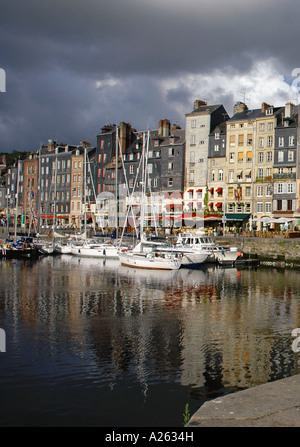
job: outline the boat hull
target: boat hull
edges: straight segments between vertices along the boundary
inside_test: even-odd
[[[39,251],[35,248],[25,249],[24,250],[20,249],[10,249],[2,248],[0,251],[0,258],[9,259],[37,259],[40,255]]]
[[[181,266],[181,260],[174,258],[163,258],[154,257],[152,258],[147,256],[147,254],[143,255],[134,254],[126,253],[119,253],[119,257],[121,264],[125,266],[143,269],[158,270],[178,270]]]
[[[78,247],[74,247],[71,249],[71,253],[76,256],[87,257],[103,258],[107,258],[118,259],[118,252],[117,248],[113,247],[86,247],[80,246]]]

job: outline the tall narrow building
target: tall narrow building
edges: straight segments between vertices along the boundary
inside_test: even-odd
[[[203,214],[209,212],[207,200],[208,172],[209,140],[209,136],[216,127],[228,119],[229,117],[223,105],[208,105],[205,101],[197,100],[194,103],[194,110],[190,113],[186,113],[186,142],[185,165],[184,205],[184,210],[188,215],[197,213]]]

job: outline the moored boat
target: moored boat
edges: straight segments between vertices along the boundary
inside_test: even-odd
[[[136,268],[156,270],[177,270],[181,267],[182,259],[181,257],[177,257],[173,255],[168,253],[152,252],[147,253],[143,252],[139,253],[130,251],[126,251],[124,252],[119,252],[119,257],[121,264],[127,266]]]
[[[31,240],[23,238],[15,242],[10,240],[1,241],[0,250],[0,258],[11,259],[35,259],[39,257],[40,253],[37,247],[33,244]]]
[[[221,246],[214,243],[213,239],[208,236],[189,233],[184,233],[183,235],[179,235],[176,245],[177,248],[189,248],[195,251],[204,251],[207,253],[207,257],[206,262],[209,262],[223,264],[231,264],[235,262],[241,255],[237,247],[233,247]]]
[[[87,241],[80,245],[76,245],[71,247],[71,253],[76,256],[88,257],[107,258],[111,258],[118,259],[118,248],[112,244],[108,243],[100,243],[93,241]]]

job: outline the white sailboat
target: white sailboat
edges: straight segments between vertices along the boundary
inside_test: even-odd
[[[181,266],[182,258],[174,256],[172,253],[148,252],[140,252],[140,253],[129,251],[124,252],[120,252],[119,257],[121,264],[127,266],[137,268],[149,269],[154,270],[178,270]]]
[[[147,187],[147,178],[148,174],[147,170],[149,142],[150,134],[148,130],[147,137],[147,142],[144,133],[143,144],[143,151],[141,159],[142,173],[142,191],[141,210],[140,229],[141,241],[135,249],[125,251],[119,250],[119,258],[122,265],[136,268],[164,270],[176,270],[181,267],[183,255],[179,253],[175,254],[170,250],[149,250],[147,246],[144,244],[143,235],[143,231],[145,211],[145,202]]]
[[[81,245],[72,245],[71,250],[72,255],[83,257],[103,258],[118,259],[118,249],[112,244],[108,242],[103,243],[99,243],[93,240],[87,240]]]
[[[198,266],[202,264],[207,260],[208,256],[208,252],[203,249],[194,250],[193,248],[185,247],[173,246],[169,244],[164,240],[159,241],[157,240],[148,240],[142,236],[142,240],[132,251],[136,253],[143,251],[144,253],[148,253],[155,252],[160,253],[171,254],[176,257],[181,259],[181,267],[194,267]]]

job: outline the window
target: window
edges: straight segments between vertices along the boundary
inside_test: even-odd
[[[261,123],[259,126],[259,130],[260,132],[264,132],[265,130],[265,123]]]
[[[132,165],[130,165],[129,169],[129,173],[132,174],[134,174],[134,166]]]
[[[263,187],[262,185],[258,185],[257,188],[257,197],[262,197],[263,195]]]
[[[251,162],[252,160],[252,151],[247,151],[247,162]]]
[[[284,151],[278,151],[278,162],[283,162],[284,160]]]
[[[294,146],[295,144],[295,137],[293,136],[289,136],[289,146]]]
[[[238,162],[243,162],[243,152],[239,152],[238,155]]]
[[[238,144],[239,146],[243,146],[244,144],[244,135],[242,134],[243,135],[239,135],[238,138]]]
[[[193,151],[191,152],[190,153],[190,163],[195,163],[195,152]]]
[[[279,147],[283,147],[284,145],[284,137],[279,137],[279,139],[278,143]]]
[[[267,160],[268,162],[272,161],[272,152],[267,152]]]
[[[277,193],[279,194],[283,193],[283,184],[282,183],[278,183],[277,186]]]
[[[218,176],[218,180],[221,181],[223,181],[223,170],[219,170]]]
[[[251,197],[251,187],[250,186],[246,186],[245,191],[245,196],[249,197],[250,195]]]
[[[267,145],[268,147],[272,147],[273,145],[273,137],[272,136],[268,136],[267,141]]]
[[[191,128],[196,128],[196,119],[192,119],[191,122]]]
[[[272,209],[271,208],[271,204],[270,202],[266,202],[265,205],[265,213],[271,213]]]
[[[258,155],[258,162],[261,163],[263,162],[264,158],[264,153],[263,152],[259,152]]]
[[[259,147],[262,148],[264,147],[264,139],[265,138],[261,137],[259,139]]]
[[[266,191],[265,193],[266,197],[268,197],[272,196],[272,187],[271,185],[267,185],[266,187]]]
[[[171,146],[168,150],[168,155],[170,156],[174,156],[174,148],[172,147]]]
[[[168,169],[169,171],[173,171],[174,169],[174,163],[173,162],[169,162],[168,165]]]
[[[229,162],[232,163],[234,162],[234,153],[230,153],[229,156]]]
[[[294,151],[289,150],[288,153],[288,161],[294,161]]]
[[[220,133],[218,132],[215,133],[215,138],[216,140],[220,139]]]
[[[193,183],[194,181],[194,172],[192,169],[190,172],[190,182]]]
[[[257,213],[262,213],[263,211],[263,203],[259,202],[257,204]]]
[[[253,134],[248,134],[247,137],[247,145],[252,145],[253,139]]]
[[[190,144],[193,145],[197,144],[196,143],[196,136],[195,135],[191,135],[191,140]]]
[[[236,136],[232,135],[230,137],[230,146],[235,146],[235,137]]]
[[[154,173],[153,172],[153,164],[148,164],[147,167],[147,172],[150,174]]]
[[[217,152],[219,151],[220,147],[219,145],[215,145],[214,147],[214,151]]]
[[[173,178],[169,178],[168,181],[168,187],[172,187],[173,185]]]
[[[273,123],[271,122],[270,124],[269,122],[267,126],[268,130],[268,131],[272,131],[273,129]]]

